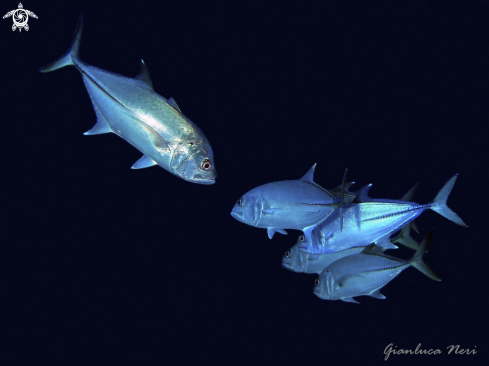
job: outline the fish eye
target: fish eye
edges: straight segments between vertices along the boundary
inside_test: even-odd
[[[202,161],[201,165],[201,169],[205,170],[206,171],[210,170],[212,166],[212,165],[209,159],[206,159]]]
[[[318,287],[319,283],[319,278],[316,278],[315,281],[315,285],[317,285]]]
[[[291,253],[290,250],[287,250],[285,253],[286,257],[289,258],[291,257]]]
[[[237,204],[239,207],[243,207],[244,205],[244,201],[242,197],[238,199]]]
[[[299,241],[302,243],[305,242],[305,236],[304,235],[300,235],[299,237]]]

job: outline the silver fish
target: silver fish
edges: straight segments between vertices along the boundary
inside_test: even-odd
[[[305,241],[305,236],[300,235],[297,242],[293,247],[286,251],[282,260],[282,267],[289,270],[299,273],[320,273],[329,265],[337,260],[347,256],[359,253],[364,250],[364,247],[354,247],[333,253],[323,254],[310,254],[299,249],[299,245]]]
[[[131,168],[138,169],[158,165],[180,178],[190,182],[209,185],[215,183],[216,173],[212,149],[209,142],[201,130],[189,119],[185,116],[172,98],[166,99],[155,92],[145,63],[141,60],[140,74],[135,78],[126,77],[91,66],[80,60],[78,55],[83,25],[82,17],[80,16],[72,45],[65,55],[40,69],[41,72],[49,72],[70,65],[74,65],[81,74],[90,97],[97,117],[97,124],[84,135],[104,134],[112,132],[119,136],[144,154]]]
[[[338,252],[323,254],[313,254],[300,250],[299,246],[306,241],[305,235],[300,235],[296,244],[291,248],[285,252],[282,261],[282,267],[289,270],[299,273],[320,273],[328,266],[337,260],[347,256],[359,253],[366,248],[363,246],[355,246]],[[398,235],[390,239],[392,244],[399,243],[415,250],[421,245],[410,236],[410,229],[411,223],[409,223],[403,227]],[[381,253],[386,249],[374,246],[374,249]]]
[[[338,199],[332,194],[314,182],[313,177],[316,164],[299,180],[289,180],[269,183],[258,187],[248,192],[239,199],[232,210],[231,215],[240,222],[260,228],[266,228],[270,239],[276,232],[287,234],[286,229],[293,229],[302,230],[306,227],[316,225],[327,217],[338,205]]]
[[[380,293],[380,289],[392,280],[407,267],[412,266],[434,280],[441,281],[436,274],[427,264],[423,262],[422,258],[435,230],[431,230],[422,242],[420,246],[410,260],[406,261],[393,257],[382,254],[372,252],[367,248],[360,253],[342,258],[333,263],[325,269],[315,281],[314,292],[319,298],[329,300],[342,300],[346,302],[359,303],[353,297],[365,295],[385,300],[385,296]]]
[[[411,202],[390,200],[375,200],[367,198],[366,191],[356,196],[364,197],[360,203],[345,204],[343,218],[337,211],[330,215],[326,220],[316,227],[310,227],[303,230],[308,242],[300,244],[300,249],[311,253],[322,254],[335,252],[355,246],[366,246],[373,243],[386,249],[397,248],[389,242],[391,234],[397,231],[403,226],[413,220],[427,209],[431,209],[459,225],[466,226],[462,219],[446,205],[446,201],[452,189],[458,175],[454,175],[442,188],[432,202],[423,205]],[[341,218],[344,222],[344,227],[340,231],[340,224]]]

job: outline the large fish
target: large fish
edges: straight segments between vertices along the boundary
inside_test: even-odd
[[[305,239],[304,235],[300,235],[297,242],[293,247],[286,251],[282,260],[282,267],[289,270],[299,273],[320,273],[328,266],[335,261],[347,256],[359,253],[364,250],[365,247],[354,247],[333,253],[323,254],[312,254],[299,250],[299,246]]]
[[[301,230],[312,225],[316,225],[327,217],[339,204],[340,200],[331,193],[314,182],[313,177],[316,164],[299,180],[289,180],[269,183],[258,187],[248,192],[239,199],[232,210],[231,215],[236,219],[246,224],[260,228],[266,228],[270,239],[276,232],[287,234],[286,229],[294,229]]]
[[[328,266],[339,259],[351,255],[359,253],[366,248],[363,246],[356,246],[343,250],[332,253],[320,254],[313,254],[300,250],[299,246],[306,241],[305,235],[300,235],[296,244],[288,250],[285,253],[282,260],[282,267],[298,273],[320,273]],[[416,250],[420,245],[410,236],[410,229],[411,223],[407,223],[396,237],[392,237],[390,240],[392,244],[399,243]],[[383,252],[385,248],[374,247],[379,253]]]
[[[300,245],[300,249],[310,253],[321,254],[337,252],[355,246],[366,246],[373,243],[386,249],[396,248],[390,241],[391,234],[413,220],[427,209],[431,209],[459,225],[466,226],[462,219],[445,204],[456,180],[456,174],[442,188],[432,202],[427,204],[383,199],[370,199],[367,194],[369,186],[363,193],[357,194],[355,200],[360,196],[361,203],[344,204],[342,217],[337,210],[318,226],[306,228],[303,232],[308,240]],[[343,229],[339,227],[343,219]]]
[[[155,92],[146,66],[142,60],[139,75],[135,78],[126,77],[88,65],[79,59],[79,48],[83,25],[82,17],[80,16],[72,45],[65,55],[40,69],[41,72],[49,72],[71,64],[80,72],[92,102],[97,118],[96,125],[84,135],[92,135],[112,132],[124,139],[144,154],[131,168],[138,169],[158,165],[186,181],[202,184],[213,184],[217,175],[215,169],[212,149],[205,135],[192,121],[185,116],[172,98],[166,99]]]
[[[357,254],[341,258],[324,269],[319,278],[315,280],[314,292],[319,298],[329,300],[342,300],[346,302],[358,303],[353,297],[365,295],[385,300],[385,296],[381,294],[379,290],[392,280],[407,267],[412,266],[434,280],[441,281],[430,267],[423,262],[422,257],[432,237],[434,230],[431,230],[425,238],[411,259],[407,261],[375,252],[372,252],[369,247]]]

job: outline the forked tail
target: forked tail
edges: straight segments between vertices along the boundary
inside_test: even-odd
[[[459,174],[454,175],[442,188],[438,193],[432,202],[432,203],[436,204],[430,208],[446,218],[459,225],[467,227],[467,226],[459,216],[447,206],[447,200],[450,193]]]
[[[433,228],[426,236],[423,240],[419,247],[416,251],[409,263],[409,264],[417,269],[430,278],[437,281],[441,281],[432,268],[427,265],[422,259],[434,232]]]
[[[78,59],[79,51],[79,47],[82,33],[83,25],[83,19],[82,15],[80,15],[74,37],[70,48],[67,53],[62,56],[54,61],[40,68],[39,71],[44,73],[56,70],[65,66],[72,65],[76,64],[72,61]]]

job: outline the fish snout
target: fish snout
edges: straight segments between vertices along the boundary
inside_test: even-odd
[[[236,219],[236,220],[241,221],[243,222],[244,220],[244,214],[240,212],[238,212],[233,209],[231,212],[231,216]]]

